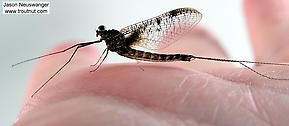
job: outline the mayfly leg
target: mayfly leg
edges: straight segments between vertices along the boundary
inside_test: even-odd
[[[99,41],[88,42],[80,43],[76,44],[69,47],[63,50],[56,52],[52,53],[37,57],[22,61],[11,66],[13,67],[26,62],[42,58],[53,55],[63,53],[71,49],[75,48],[74,52],[72,54],[66,63],[59,69],[44,83],[30,96],[32,97],[37,93],[52,79],[68,64],[69,64],[71,60],[72,60],[78,49],[92,44],[101,42],[101,40]]]
[[[40,90],[53,78],[68,64],[72,59],[77,51],[80,47],[78,45],[76,48],[67,62],[59,69],[43,84],[30,96],[33,97],[36,93],[40,92],[38,91]]]
[[[76,44],[72,46],[63,50],[56,52],[52,53],[37,57],[25,60],[12,65],[12,67],[14,67],[23,63],[34,60],[42,58],[53,55],[63,53],[77,46],[79,46],[79,44]]]
[[[140,66],[141,61],[137,60],[136,59],[137,63],[137,67],[139,67],[143,72],[144,70],[145,69]]]
[[[96,63],[90,66],[96,66],[102,58],[105,53],[108,49],[106,48],[101,55]]]
[[[25,60],[12,65],[12,67],[14,67],[24,63],[27,62],[38,59],[53,55],[63,53],[75,47],[84,47],[92,44],[102,42],[100,41],[94,41],[92,42],[88,42],[80,43],[73,45],[72,46],[60,51],[55,52],[44,55],[37,57]]]
[[[105,49],[101,56],[96,64],[92,65],[93,66],[94,66],[99,62],[103,55],[105,56],[104,57],[96,68],[90,71],[90,72],[94,72],[99,68],[106,58],[108,54],[109,50],[107,49]],[[104,53],[105,53],[106,54],[104,54]]]

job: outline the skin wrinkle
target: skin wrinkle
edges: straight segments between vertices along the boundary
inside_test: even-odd
[[[264,112],[263,116],[265,113],[265,117],[259,115],[258,113],[261,113],[259,109],[260,108],[262,107],[258,107],[257,100],[256,101],[254,94],[253,96],[252,89],[250,88],[253,88],[249,85],[247,85],[246,88],[248,92],[248,96],[249,102],[250,102],[253,109],[252,113],[254,113],[254,115],[265,122],[271,126],[272,126],[272,122],[268,119],[270,118],[266,118],[266,114],[268,116],[266,112]]]
[[[215,108],[215,111],[213,112],[212,121],[213,124],[217,124],[216,123],[217,114],[219,110],[219,104],[217,104]]]
[[[243,96],[244,97],[241,97],[237,105],[236,104],[236,109],[241,108],[244,110],[246,110],[260,120],[264,121],[267,124],[271,124],[271,122],[261,117],[258,113],[259,112],[261,112],[257,109],[259,108],[256,103],[256,100],[253,94],[252,95],[251,85],[245,85],[241,87],[240,86],[240,91],[242,91],[238,94],[242,94],[239,96]],[[244,96],[249,96],[245,99],[249,99],[247,100],[252,104],[249,104],[253,107],[251,107],[252,109],[245,107],[241,107],[241,104],[244,103],[244,98],[245,98]],[[245,95],[242,95],[243,93]],[[246,90],[241,90],[244,89]]]
[[[243,101],[243,96],[241,95],[239,95],[239,91],[237,90],[233,90],[227,94],[224,101],[225,101],[224,104],[225,105],[235,104],[233,105],[229,108],[230,111],[228,112],[232,112],[239,109]],[[237,101],[234,100],[236,99],[239,98],[239,100]],[[238,84],[237,86],[239,87]],[[240,96],[242,97],[239,97]],[[233,103],[232,102],[233,100]]]
[[[261,108],[260,113],[264,119],[266,121],[267,121],[268,124],[270,124],[270,126],[278,125],[278,122],[277,124],[275,123],[274,125],[274,121],[271,119],[273,119],[270,115],[268,111],[269,109],[266,109],[264,105],[266,105],[264,104],[268,105],[268,107],[270,106],[271,109],[271,106],[269,105],[276,105],[275,104],[271,99],[267,99],[265,98],[267,97],[262,98],[260,97],[259,99],[260,103],[259,108],[260,110]],[[270,90],[266,90],[266,94],[276,93],[277,92],[273,92]],[[261,106],[263,105],[264,107]],[[264,100],[266,99],[266,101]],[[269,100],[271,101],[268,101]]]
[[[263,98],[267,100],[261,105],[265,105],[263,106],[271,109],[263,110],[268,113],[266,114],[270,117],[269,118],[274,125],[284,125],[284,124],[288,125],[287,118],[283,118],[286,117],[288,117],[288,113],[289,109],[285,107],[289,106],[288,105],[288,95],[281,95],[277,94],[276,96],[276,92],[269,92],[265,94],[267,94],[274,97],[270,98],[266,97]],[[275,120],[280,118],[282,118],[282,120],[281,121],[277,121]],[[271,116],[270,114],[271,112]]]
[[[244,100],[244,95],[238,95],[236,96],[240,96],[239,99],[239,100],[235,106],[235,109],[239,108],[243,102]],[[238,94],[239,94],[239,93],[238,92]]]
[[[246,90],[242,90],[242,91],[244,95],[244,96],[248,96],[247,98],[249,103],[250,101],[251,105],[251,108],[243,107],[242,106],[243,110],[247,110],[248,112],[249,113],[250,113],[260,120],[261,120],[270,126],[273,126],[272,123],[268,117],[266,119],[266,115],[265,117],[263,117],[258,113],[262,113],[264,112],[259,110],[261,107],[258,107],[257,101],[254,96],[252,92],[252,88],[251,85],[246,85],[244,86],[246,87],[242,88]],[[264,113],[265,115],[266,113],[266,112]]]
[[[216,74],[215,72],[210,72],[206,71],[207,74],[211,76],[209,77],[214,77],[222,80],[226,82],[225,83],[235,84],[240,85],[246,85],[248,84],[244,82],[249,82],[250,82],[249,80],[251,79],[247,79],[244,81],[244,79],[241,80],[243,81],[238,81],[237,79],[231,80],[229,80],[227,73],[223,74],[218,74],[220,73]],[[246,70],[242,69],[237,69],[241,71],[231,71],[229,76],[231,76],[235,78],[234,74],[235,76],[235,74],[239,75],[236,77],[240,78],[240,77],[244,78],[244,76],[242,76],[241,72],[243,72]],[[226,72],[225,70],[224,72]]]
[[[253,109],[254,112],[255,110],[255,113],[258,113],[258,109],[256,103],[256,101],[253,95],[252,96],[252,91],[250,86],[247,85],[246,88],[248,92],[248,94],[249,100]]]
[[[275,126],[273,124],[273,122],[270,117],[266,109],[263,109],[263,111],[262,115],[264,116],[264,120],[271,126]]]
[[[199,124],[205,123],[202,121],[198,121]],[[215,123],[212,123],[210,120],[210,125],[213,124]],[[216,110],[211,111],[214,112]],[[209,80],[207,79],[206,78],[207,81],[206,82]],[[189,116],[191,115],[186,115]],[[207,122],[206,124],[208,124]],[[188,112],[188,114],[189,114],[189,113]]]
[[[206,79],[205,83],[199,88],[203,89],[207,87],[209,83],[209,79]]]
[[[186,83],[187,79],[188,81],[190,77],[193,77],[193,74],[189,75],[188,75],[184,77],[184,78],[178,86],[178,87],[182,87],[187,88],[186,92],[184,94],[181,99],[179,103],[181,104],[185,103],[186,99],[189,97],[191,90],[195,87],[196,87],[196,84],[192,83],[189,84],[189,87],[184,87],[185,84],[183,83]],[[200,88],[201,89],[207,87],[210,78],[215,78],[215,77],[208,74],[209,76],[204,77],[202,76],[199,77],[203,79],[200,80],[204,79],[205,80],[205,84],[204,82],[203,85],[199,87],[199,86],[196,88]],[[194,122],[195,125],[197,121],[198,125],[202,124],[202,125],[212,125],[215,123],[211,123],[213,122],[203,124],[204,122],[202,122],[195,120],[195,124]],[[194,116],[191,116],[190,114],[188,115],[187,115],[183,118],[186,118],[190,119]],[[189,126],[191,124],[190,122],[189,124],[188,120],[183,122],[188,122],[188,123],[185,123]],[[204,74],[206,74],[205,72]],[[180,85],[182,86],[179,86]]]
[[[234,109],[229,108],[231,109],[229,110],[236,110],[240,109],[245,111],[252,115],[257,119],[255,120],[259,120],[265,123],[266,124],[268,124],[268,126],[274,126],[270,124],[272,123],[271,122],[264,119],[259,116],[261,115],[258,115],[258,114],[254,112],[250,109],[246,107],[242,107],[241,104],[245,102],[242,101],[244,101],[244,97],[240,98],[243,100],[239,100],[238,104],[236,105],[235,105]],[[245,96],[246,92],[246,90],[241,90],[243,89],[247,89],[245,88],[241,88],[240,86],[241,91],[240,89],[241,92],[237,94],[241,94],[241,96]],[[246,124],[249,123],[248,121]],[[245,86],[247,86],[246,84]],[[264,124],[263,126],[265,126]],[[243,94],[245,95],[242,95]]]
[[[254,75],[254,73],[248,72],[248,74],[252,74],[252,76],[246,76],[236,77],[229,73],[229,76],[228,73],[221,74],[209,73],[212,76],[214,76],[223,80],[231,83],[234,85],[236,84],[239,85],[248,85],[264,89],[270,89],[272,91],[288,95],[289,93],[288,83],[285,82],[287,81],[282,81],[270,80],[266,79],[268,82],[267,83],[263,83],[263,79],[265,79],[265,78],[261,78],[258,76]],[[270,81],[273,81],[279,83],[278,85],[276,84],[272,85],[271,83],[270,85]],[[232,77],[234,81],[230,80],[226,76]],[[278,69],[274,71],[278,71],[277,74],[279,73],[280,75],[282,74],[278,72],[282,69]],[[246,72],[245,69],[239,69],[237,70],[243,70],[241,71]],[[223,74],[225,77],[226,78],[221,77]],[[235,73],[234,71],[230,73]],[[259,78],[255,79],[253,79],[257,77]],[[242,78],[241,80],[237,78]],[[258,70],[261,72],[263,71]],[[265,73],[266,75],[266,72]],[[245,73],[244,74],[245,76]],[[245,77],[247,78],[244,78]]]
[[[180,103],[184,103],[189,95],[193,87],[194,86],[190,86],[186,92],[185,94],[180,101]]]
[[[192,89],[192,88],[196,87],[194,85],[194,83],[190,83],[192,84],[189,84],[189,86],[185,93],[182,97],[180,101],[180,104],[184,103],[189,95]],[[182,80],[178,86],[178,88],[182,88],[184,84],[185,84],[187,80],[193,76],[193,74],[189,74],[191,75],[186,75],[183,80]],[[203,89],[208,86],[209,80],[211,78],[201,78],[205,80],[205,83],[201,84],[203,85],[197,88]],[[201,75],[200,77],[202,77]]]
[[[238,109],[238,107],[236,106],[240,106],[240,105],[243,101],[243,96],[241,100],[239,100],[238,105],[235,106],[236,108],[234,109]],[[207,81],[205,82],[208,82],[208,79],[206,79]],[[231,82],[229,83],[235,83],[233,82],[229,81]],[[232,97],[234,96],[236,95],[232,95]],[[234,92],[233,94],[235,94]],[[237,84],[237,86],[238,86],[238,85]],[[215,111],[216,111],[216,110],[215,109]]]
[[[288,95],[289,92],[288,91],[286,87],[284,91],[284,86],[287,86],[284,84],[288,84],[286,82],[282,83],[280,83],[276,82],[279,84],[273,83],[269,83],[271,82],[265,83],[261,83],[258,81],[256,81],[251,83],[255,83],[253,84],[255,85],[251,84],[251,85],[257,88],[259,88],[263,90],[267,90],[265,91],[270,90],[272,92],[278,93],[286,95]],[[260,81],[262,81],[261,79]]]
[[[262,118],[262,116],[261,118],[259,114],[258,116],[258,114],[253,112],[249,109],[244,107],[241,107],[241,109],[247,111],[249,114],[254,115],[255,119],[256,117],[256,121],[258,119],[263,122],[269,126],[275,126],[271,124],[273,123],[271,121],[267,121],[267,120]],[[260,112],[260,111],[259,110],[259,112]]]
[[[280,96],[284,95],[286,98],[288,95],[288,93],[281,92],[275,91],[277,90],[272,90],[270,87],[269,89],[263,88],[258,88],[258,90],[262,91],[260,96],[263,96],[264,97],[259,97],[259,98],[255,100],[260,102],[258,102],[259,107],[257,105],[257,107],[260,111],[259,110],[260,115],[255,115],[258,117],[262,117],[268,124],[273,125],[277,125],[280,123],[278,122],[274,122],[274,118],[275,116],[269,114],[272,113],[277,114],[273,112],[283,112],[279,109],[281,108],[275,105],[277,104],[273,101],[275,99],[273,98],[269,98],[272,96]],[[279,89],[281,88],[279,87],[275,87]],[[266,109],[266,108],[270,108],[271,109]],[[262,95],[267,95],[265,96]],[[279,110],[276,110],[277,109]]]
[[[233,72],[232,75],[233,77],[235,75],[237,77],[241,77],[245,71],[245,69],[239,69],[239,71],[237,72]]]
[[[243,110],[247,110],[249,114],[253,115],[255,118],[255,119],[263,122],[263,124],[265,124],[269,126],[275,126],[273,125],[272,124],[270,121],[265,120],[255,113],[254,113],[251,111],[247,109],[243,109]],[[264,126],[266,125],[261,125]]]
[[[180,91],[185,87],[183,87],[185,83],[192,75],[186,75],[181,81],[178,85],[179,86],[175,89],[179,91]],[[188,90],[186,91],[185,95],[181,98],[180,103],[181,104],[183,104],[184,103],[186,98],[189,94],[190,91],[193,86],[190,86]]]
[[[208,76],[206,79],[206,84],[208,81]],[[211,77],[213,78],[215,77],[210,75],[209,78]],[[235,82],[229,81],[230,83],[234,83]],[[240,100],[240,104],[242,101],[243,100]],[[201,123],[200,121],[199,123]],[[222,80],[222,79],[221,78],[221,80]],[[226,80],[225,79],[225,81],[226,81]],[[237,86],[238,86],[238,85],[237,84]]]
[[[182,80],[178,86],[178,88],[182,88],[184,84],[187,80],[190,76],[191,78],[191,75],[186,75],[183,80]]]

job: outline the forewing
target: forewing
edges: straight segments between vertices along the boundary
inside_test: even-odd
[[[196,10],[192,8],[180,8],[165,13],[160,15],[126,27],[120,30],[120,32],[126,35],[129,35],[135,32],[138,32],[138,37],[137,42],[134,42],[133,46],[140,46],[148,49],[155,50],[164,48],[172,44],[184,34],[192,30],[195,25],[198,24],[202,17],[202,14]]]

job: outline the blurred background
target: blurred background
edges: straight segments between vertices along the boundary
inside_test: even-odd
[[[224,48],[232,59],[240,59],[253,60],[250,48],[242,8],[242,0],[223,0],[219,1],[205,0],[124,0],[120,1],[112,0],[107,0],[103,1],[97,0],[90,0],[74,1],[62,0],[60,1],[50,1],[50,15],[3,15],[1,7],[0,22],[0,54],[1,58],[0,73],[1,80],[0,89],[0,125],[11,125],[15,121],[23,100],[23,96],[28,80],[29,75],[37,61],[34,61],[12,68],[11,65],[25,59],[41,55],[54,46],[61,43],[79,40],[95,40],[95,30],[98,25],[102,24],[109,28],[120,29],[126,26],[158,15],[176,8],[185,7],[191,7],[197,9],[203,14],[203,18],[199,25],[208,29],[221,43]],[[110,54],[106,62],[111,63],[127,62],[131,61],[114,54]],[[93,46],[102,50],[105,48],[104,43]]]

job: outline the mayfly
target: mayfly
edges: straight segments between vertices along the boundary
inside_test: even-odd
[[[289,64],[262,62],[245,61],[225,59],[220,58],[206,57],[197,56],[186,54],[161,54],[142,51],[138,50],[133,47],[137,46],[142,47],[151,50],[156,50],[164,48],[172,44],[179,38],[193,29],[200,21],[203,15],[198,11],[192,8],[179,8],[165,13],[160,15],[137,23],[126,27],[120,30],[110,29],[112,30],[106,30],[104,26],[100,25],[96,31],[96,37],[100,36],[99,40],[95,41],[79,43],[60,51],[48,54],[30,59],[20,62],[16,64],[12,65],[12,67],[20,64],[25,62],[49,56],[62,53],[72,49],[74,49],[73,53],[65,64],[59,69],[44,83],[33,93],[31,97],[32,97],[50,81],[54,77],[72,60],[78,49],[91,45],[96,43],[105,42],[107,47],[106,48],[97,62],[93,66],[98,66],[90,72],[92,72],[97,70],[101,65],[106,58],[109,51],[118,53],[120,55],[129,58],[139,60],[155,62],[164,62],[183,61],[190,62],[196,59],[210,60],[224,62],[236,62],[247,68],[253,72],[263,77],[274,80],[289,80],[289,79],[271,77],[263,74],[255,70],[244,64],[247,63],[277,65],[289,66]]]

